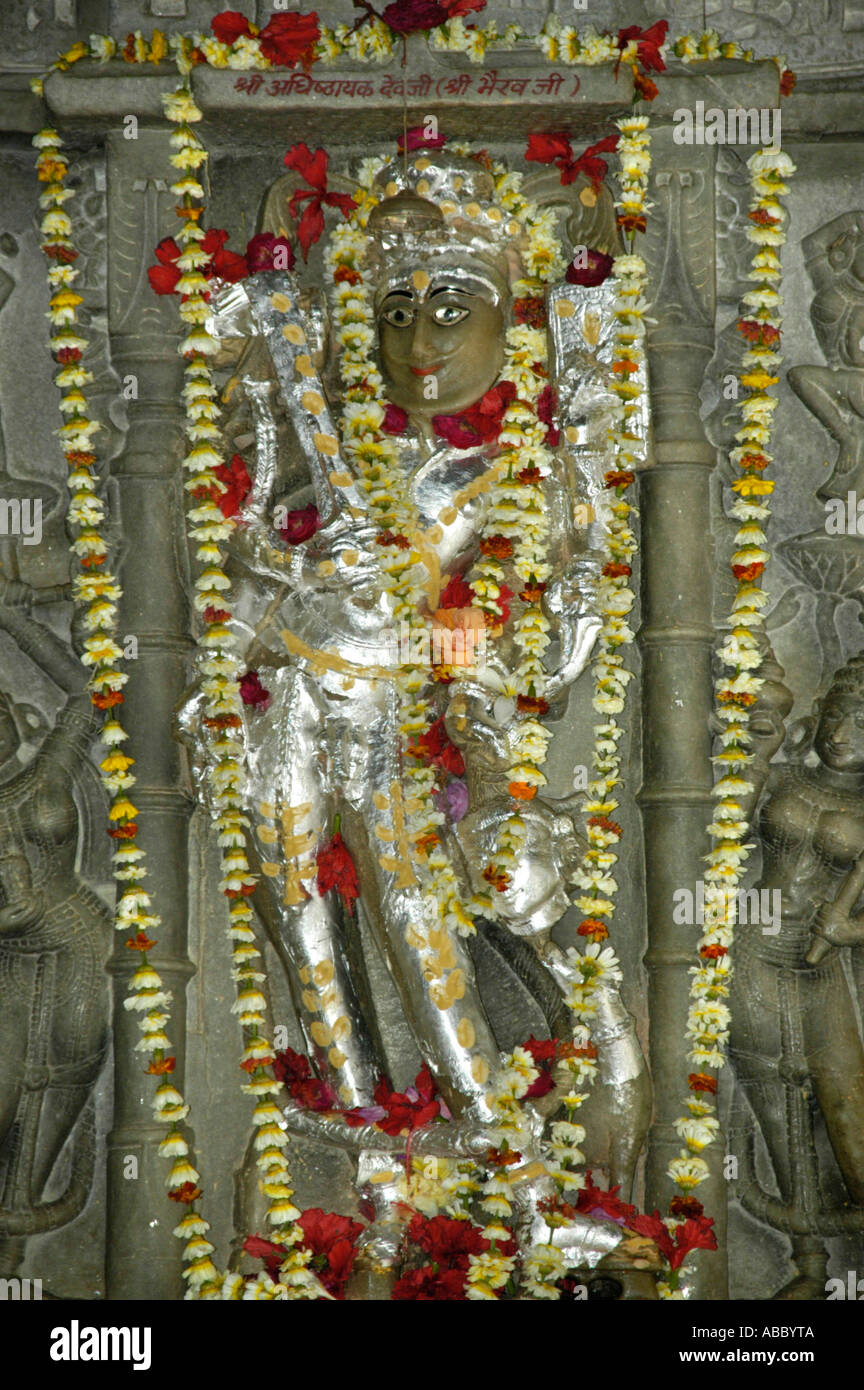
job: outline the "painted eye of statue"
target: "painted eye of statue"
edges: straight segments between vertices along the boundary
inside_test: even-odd
[[[436,323],[445,326],[452,326],[468,317],[470,310],[456,305],[441,305],[433,311],[433,318]]]
[[[396,304],[383,311],[382,317],[388,323],[399,328],[408,327],[414,322],[415,314],[413,307],[406,304]]]

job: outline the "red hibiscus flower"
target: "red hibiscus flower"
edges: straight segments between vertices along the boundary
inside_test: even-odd
[[[363,1225],[337,1213],[326,1213],[320,1208],[309,1208],[303,1212],[298,1221],[304,1236],[303,1244],[313,1254],[311,1265],[324,1287],[337,1299],[344,1298],[345,1284],[353,1266],[356,1253],[355,1242],[363,1230]]]
[[[216,16],[211,21],[211,30],[218,41],[230,46],[241,36],[247,36],[251,34],[251,28],[249,20],[242,14],[236,11],[228,10]]]
[[[433,1264],[449,1267],[457,1265],[467,1269],[469,1256],[483,1253],[489,1249],[490,1243],[483,1235],[481,1228],[469,1220],[452,1219],[443,1215],[428,1218],[420,1214],[414,1214],[407,1230],[408,1239],[421,1248],[430,1258]]]
[[[634,25],[618,30],[617,47],[622,54],[632,39],[637,41],[637,61],[643,69],[661,72],[665,70],[665,63],[659,50],[665,41],[669,23],[661,19],[643,31]]]
[[[467,410],[455,415],[434,415],[432,422],[435,433],[456,448],[469,449],[496,439],[501,431],[504,414],[516,395],[515,383],[502,381],[485,393],[483,397]]]
[[[270,692],[262,685],[257,671],[248,669],[240,679],[240,693],[243,703],[263,711],[270,707],[271,700]]]
[[[428,1067],[424,1064],[417,1076],[414,1084],[403,1093],[393,1092],[386,1078],[380,1080],[374,1092],[374,1100],[386,1113],[375,1122],[382,1131],[393,1136],[398,1136],[407,1130],[409,1134],[424,1127],[441,1114],[441,1104],[437,1098],[437,1091]]]
[[[353,915],[353,902],[359,895],[359,886],[353,859],[337,828],[328,844],[319,848],[316,858],[318,894],[322,896],[335,887],[349,915]]]
[[[510,616],[510,601],[514,596],[514,592],[505,584],[501,584],[498,593],[497,602],[501,610],[500,616],[492,615],[487,615],[491,626],[496,627],[506,624]]]
[[[327,191],[327,172],[329,157],[324,149],[320,148],[313,154],[304,142],[299,142],[285,154],[283,161],[286,167],[295,171],[311,186],[308,190],[298,190],[293,193],[289,203],[289,214],[296,219],[301,204],[307,203],[298,224],[297,235],[305,260],[311,245],[319,239],[324,229],[324,218],[322,209],[324,205],[336,207],[348,218],[355,205],[353,199],[348,195]]]
[[[292,269],[295,263],[294,252],[290,242],[286,238],[277,236],[271,233],[258,233],[250,240],[246,249],[246,258],[250,275],[263,271]]]
[[[264,28],[260,31],[259,40],[261,51],[274,67],[294,67],[299,63],[308,68],[315,60],[314,47],[320,37],[319,19],[315,11],[308,14],[289,13],[273,14]]]
[[[311,538],[319,528],[321,524],[320,515],[317,508],[314,504],[288,512],[284,523],[279,529],[279,533],[286,544],[295,545],[302,543]]]
[[[576,265],[576,256],[565,272],[565,278],[567,282],[586,287],[592,287],[602,284],[611,273],[613,262],[612,256],[592,248],[586,248],[587,253],[579,257],[580,262],[587,261],[587,265]]]
[[[404,1273],[395,1285],[390,1298],[395,1301],[465,1301],[464,1287],[467,1271],[459,1268],[442,1269],[430,1264],[421,1268]]]
[[[527,1098],[538,1098],[548,1093],[555,1086],[550,1069],[557,1053],[557,1039],[537,1040],[532,1036],[521,1045],[530,1053],[535,1066],[539,1069],[540,1074],[525,1093]]]
[[[207,279],[216,278],[234,283],[245,278],[248,273],[246,257],[227,249],[224,244],[229,234],[224,229],[208,229],[199,247],[212,258],[202,272]],[[176,263],[182,251],[174,238],[166,237],[154,248],[158,264],[148,269],[148,278],[155,293],[162,295],[175,293],[177,284],[182,274]]]
[[[416,741],[406,746],[406,754],[458,777],[464,774],[465,766],[462,754],[451,742],[445,728],[444,717],[440,715]]]
[[[635,1207],[623,1201],[617,1195],[621,1186],[616,1186],[607,1191],[593,1186],[592,1174],[589,1169],[586,1173],[586,1186],[577,1194],[576,1209],[587,1214],[610,1219],[621,1225],[625,1225],[634,1230],[631,1220],[638,1215]]]
[[[280,1267],[288,1253],[287,1249],[282,1245],[255,1234],[249,1236],[244,1240],[242,1249],[253,1258],[258,1258],[264,1261],[266,1270],[272,1279],[276,1280]]]
[[[562,185],[572,184],[580,174],[584,174],[590,181],[595,192],[599,190],[608,170],[607,162],[600,156],[616,151],[619,137],[615,135],[607,137],[587,148],[579,158],[574,158],[572,146],[566,134],[530,134],[525,156],[526,161],[555,165],[559,170]]]
[[[338,1101],[326,1083],[313,1076],[308,1058],[287,1047],[276,1054],[273,1064],[273,1075],[285,1086],[292,1098],[305,1108],[315,1111],[325,1111],[338,1109]]]
[[[455,574],[450,579],[439,597],[439,608],[459,608],[472,607],[474,600],[474,596],[471,588],[461,575]]]
[[[442,135],[426,137],[425,132],[425,126],[410,127],[407,131],[407,149],[409,153],[419,149],[442,149],[446,143],[446,137]],[[405,139],[401,134],[398,138],[398,149],[401,154],[406,147]]]
[[[225,491],[218,493],[214,490],[213,498],[226,518],[234,516],[239,512],[251,488],[251,480],[241,454],[235,453],[228,464],[219,464],[212,470],[220,481],[225,485]]]

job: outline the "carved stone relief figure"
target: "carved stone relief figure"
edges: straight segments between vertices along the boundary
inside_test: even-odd
[[[816,703],[811,718],[793,732],[790,761],[768,767],[781,744],[792,697],[775,662],[768,660],[762,670],[767,678],[752,718],[754,760],[748,771],[752,807],[762,798],[757,823],[763,859],[757,890],[781,905],[781,920],[751,918],[735,932],[736,961],[730,999],[732,1014],[731,1047],[736,1073],[760,1126],[780,1196],[772,1196],[757,1183],[745,1121],[741,1141],[745,1169],[739,1195],[746,1210],[791,1236],[796,1276],[774,1296],[782,1300],[824,1298],[827,1263],[826,1236],[864,1229],[864,1045],[850,983],[843,965],[843,949],[864,944],[864,918],[859,901],[864,890],[864,656],[857,656],[834,674],[824,698]],[[813,1131],[814,1110],[822,1120],[847,1193],[857,1208],[829,1209],[822,1194]]]
[[[95,732],[96,717],[77,657],[45,626],[25,619],[22,611],[33,595],[24,585],[4,580],[0,586],[0,626],[67,697],[53,728],[46,733],[44,717],[8,687],[0,695],[0,1046],[5,1060],[0,1088],[0,1270],[12,1274],[22,1258],[27,1236],[62,1226],[82,1210],[90,1188],[94,1161],[91,1116],[80,1117],[101,1068],[107,1046],[108,992],[104,966],[109,944],[110,912],[76,873],[80,820],[74,789]],[[43,1202],[43,1191],[77,1122],[70,1179],[63,1195]],[[35,755],[22,766],[19,749],[36,744]]]

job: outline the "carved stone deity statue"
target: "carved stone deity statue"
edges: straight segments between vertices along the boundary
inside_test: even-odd
[[[750,1153],[740,1195],[745,1208],[790,1235],[798,1274],[774,1297],[800,1299],[824,1297],[827,1256],[823,1237],[864,1228],[864,1045],[852,990],[843,962],[843,948],[864,945],[864,915],[859,904],[864,887],[864,656],[859,655],[835,672],[825,695],[816,705],[789,762],[767,766],[783,740],[783,720],[793,703],[779,668],[770,660],[762,670],[768,678],[752,717],[755,759],[748,772],[753,807],[765,790],[757,822],[763,857],[759,893],[780,894],[781,922],[741,925],[736,933],[731,1040],[736,1073],[758,1121],[771,1161],[780,1199],[772,1196],[757,1184]],[[813,1106],[821,1116],[845,1188],[856,1207],[828,1210],[820,1188],[813,1127]]]
[[[31,597],[25,585],[6,581],[0,587],[0,627],[68,697],[49,733],[40,712],[8,690],[0,693],[0,1048],[5,1059],[0,1090],[0,1270],[13,1274],[23,1256],[26,1237],[64,1225],[82,1210],[89,1191],[94,1165],[92,1117],[80,1117],[100,1070],[107,1046],[108,992],[104,967],[109,948],[110,912],[76,873],[81,821],[74,788],[95,733],[96,717],[79,660],[47,627],[24,618],[21,608]],[[42,1194],[76,1122],[78,1126],[69,1181],[62,1195],[46,1202]],[[36,745],[29,762],[19,759],[20,749]]]
[[[262,879],[254,899],[285,968],[315,1074],[332,1099],[331,1110],[367,1111],[371,1122],[350,1128],[338,1116],[288,1110],[291,1127],[373,1155],[405,1147],[373,1126],[376,1083],[388,1069],[380,1019],[365,977],[352,892],[322,892],[320,852],[337,830],[355,865],[359,903],[395,984],[404,1017],[453,1119],[413,1137],[416,1152],[482,1152],[496,1118],[489,1101],[501,1050],[478,986],[470,946],[472,925],[514,958],[546,1010],[550,1032],[568,1026],[562,1004],[572,966],[549,934],[569,906],[581,842],[571,819],[572,798],[557,802],[540,792],[524,801],[522,842],[505,884],[483,876],[510,815],[516,701],[511,675],[525,658],[506,619],[520,582],[484,584],[484,513],[501,472],[500,422],[508,399],[504,354],[532,365],[548,314],[555,351],[547,384],[569,386],[558,417],[572,442],[563,447],[551,418],[539,427],[553,451],[554,467],[542,480],[548,526],[533,602],[543,595],[542,641],[548,674],[534,693],[536,711],[563,714],[569,689],[589,659],[599,626],[590,598],[598,561],[586,519],[600,509],[609,393],[610,286],[582,289],[560,282],[540,300],[524,298],[526,233],[482,161],[434,153],[380,168],[366,189],[372,209],[357,241],[365,298],[331,244],[323,259],[336,289],[330,308],[290,272],[265,271],[221,292],[211,327],[243,350],[232,389],[234,439],[255,439],[253,478],[230,546],[246,664],[257,676],[245,719],[251,852]],[[630,1188],[650,1106],[644,1060],[614,983],[598,990],[597,1034],[605,1036],[612,1178]],[[570,239],[615,251],[611,201],[577,197],[544,174],[539,181],[570,221]],[[207,762],[196,695],[180,717],[200,771]],[[368,350],[368,404],[345,401],[346,388],[362,382],[345,351]],[[264,231],[284,230],[290,185],[283,180],[268,200]],[[394,492],[389,528],[375,518],[379,492]],[[384,477],[380,428],[387,432],[396,472]],[[424,786],[435,804],[431,825],[422,803]],[[394,1195],[378,1183],[379,1212]],[[431,659],[411,644],[431,642]]]

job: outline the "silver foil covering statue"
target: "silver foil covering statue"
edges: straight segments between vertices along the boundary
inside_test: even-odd
[[[364,494],[341,452],[337,341],[322,297],[301,288],[292,272],[267,271],[220,292],[210,326],[239,361],[231,389],[231,408],[254,449],[254,478],[231,543],[237,620],[248,639],[244,659],[270,697],[269,709],[248,708],[245,726],[251,854],[262,879],[254,900],[285,968],[312,1065],[339,1108],[372,1107],[376,1083],[388,1068],[358,942],[357,922],[334,893],[316,892],[316,853],[337,826],[356,864],[362,913],[387,963],[408,1027],[452,1115],[452,1123],[415,1134],[412,1149],[443,1154],[482,1152],[494,1119],[486,1099],[500,1056],[465,938],[450,932],[431,962],[416,929],[427,911],[409,832],[410,800],[402,780],[397,684],[403,636],[380,584],[375,525],[367,519]],[[458,449],[435,434],[431,419],[473,406],[498,380],[512,308],[510,284],[520,275],[518,239],[503,226],[482,235],[439,207],[492,203],[493,179],[476,160],[435,155],[378,173],[379,203],[372,217],[376,358],[397,422],[401,465],[415,510],[430,614],[448,578],[465,573],[478,551],[477,527],[498,443]],[[566,429],[547,488],[552,574],[544,603],[554,627],[546,699],[558,709],[589,660],[600,624],[590,602],[598,561],[591,519],[603,517],[603,455],[609,408],[610,285],[587,289],[561,283],[546,296],[554,348],[549,375],[560,394],[559,423]],[[485,888],[480,876],[509,805],[504,674],[519,659],[505,633],[467,673],[449,683],[430,681],[428,692],[464,765],[467,807],[440,831],[466,899]],[[489,938],[521,960],[532,988],[552,999],[547,1012],[567,1019],[561,1004],[571,967],[550,933],[569,906],[580,841],[570,810],[538,796],[525,807],[526,847]],[[611,1179],[629,1191],[650,1108],[648,1076],[631,1020],[613,986],[599,992],[598,1030],[605,1035],[597,1100]],[[286,1111],[292,1129],[326,1139],[360,1153],[359,1182],[387,1169],[386,1153],[403,1151],[406,1140],[297,1107]],[[555,171],[536,180],[569,221],[567,240],[615,249],[614,216],[606,193],[595,209],[560,187]],[[593,1264],[618,1243],[620,1232],[585,1218],[578,1260]],[[277,521],[313,501],[320,525],[299,544],[284,543]],[[208,759],[195,694],[181,713],[182,731],[200,773]],[[374,1185],[380,1232],[386,1230],[394,1188],[381,1181]],[[525,1180],[524,1219],[539,1235],[538,1186]],[[264,230],[278,230],[285,189],[272,193]]]

